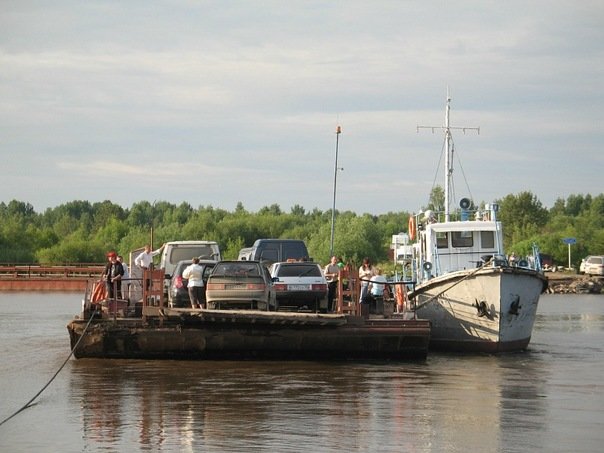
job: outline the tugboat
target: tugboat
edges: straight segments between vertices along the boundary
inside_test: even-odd
[[[463,352],[506,352],[526,349],[530,341],[540,295],[548,286],[540,265],[538,249],[534,244],[532,259],[509,263],[503,249],[502,223],[497,219],[498,206],[495,202],[478,210],[469,198],[460,199],[458,212],[451,213],[449,209],[453,169],[452,129],[479,129],[451,127],[449,120],[451,98],[447,94],[444,131],[446,145],[444,214],[428,210],[409,218],[409,234],[413,241],[413,270],[415,284],[408,296],[415,304],[417,316],[432,321],[430,349]]]

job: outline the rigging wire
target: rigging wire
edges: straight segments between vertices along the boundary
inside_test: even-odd
[[[445,152],[446,142],[446,136],[443,142],[439,159],[438,164],[437,164],[433,182],[428,199],[427,205],[431,204],[430,203],[430,196],[432,195],[433,191],[436,186],[436,182],[444,153]],[[434,206],[435,209],[438,209],[440,207]]]
[[[470,187],[465,174],[460,157],[458,154],[457,159],[458,163],[467,189],[470,197],[470,200],[472,200],[472,204],[474,199],[470,189]]]
[[[91,315],[80,337],[76,343],[63,363],[52,377],[42,388],[39,392],[24,405],[19,409],[11,415],[0,422],[0,426],[14,417],[20,413],[24,410],[32,406],[33,401],[36,400],[58,375],[67,363],[73,354],[80,342],[84,337],[88,328],[98,311],[99,310],[95,310]]]
[[[462,282],[475,274],[479,271],[485,268],[489,265],[495,260],[492,256],[491,258],[480,267],[476,268],[460,279],[441,291],[435,295],[422,302],[418,305],[416,305],[415,309],[416,311],[430,302],[437,299],[449,290],[456,286]],[[409,297],[413,299],[418,295],[423,293],[427,288],[422,289],[424,290],[416,291],[414,290]]]
[[[464,171],[461,159],[458,153],[455,152],[455,145],[452,134],[450,138],[451,142],[452,153],[456,159],[462,174],[465,185],[471,200],[473,201],[474,199],[470,189],[470,187]],[[451,201],[455,203],[456,199],[455,192],[455,178],[450,178],[450,185]]]
[[[451,168],[451,173],[449,181],[449,202],[451,202],[455,203],[456,199],[455,190],[455,179],[453,176],[453,163],[455,152],[455,144],[453,140],[452,134],[450,134],[451,152],[451,160],[450,164]]]

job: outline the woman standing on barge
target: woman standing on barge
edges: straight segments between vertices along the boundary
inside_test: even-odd
[[[188,284],[187,284],[190,301],[192,308],[205,308],[203,274],[204,268],[199,263],[200,259],[196,257],[192,259],[193,263],[183,270],[182,278],[188,279]]]

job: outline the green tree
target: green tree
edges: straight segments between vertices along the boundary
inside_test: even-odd
[[[36,253],[36,257],[39,262],[47,264],[81,263],[101,263],[105,261],[106,248],[98,242],[92,241],[86,238],[80,237],[76,234],[68,241],[64,241],[52,247],[40,249]]]
[[[155,247],[166,241],[196,239],[217,240],[225,257],[236,258],[240,248],[251,245],[257,238],[284,238],[303,239],[307,244],[311,257],[323,264],[328,262],[331,230],[331,211],[307,210],[295,204],[289,213],[282,212],[278,204],[266,206],[255,212],[247,212],[239,201],[233,213],[207,205],[193,209],[187,202],[176,205],[163,201],[151,203],[144,201],[134,204],[127,210],[107,200],[93,205],[84,200],[75,200],[37,214],[30,203],[13,200],[8,203],[0,202],[0,262],[29,262],[37,260],[47,263],[105,261],[105,252],[112,248],[124,255],[152,241]],[[587,254],[604,254],[604,195],[570,195],[566,200],[559,198],[549,212],[531,192],[508,195],[501,200],[499,216],[504,225],[504,244],[508,252],[513,251],[524,255],[529,253],[533,242],[539,245],[543,253],[552,254],[557,264],[566,264],[568,251],[561,239],[574,236],[578,241],[572,250],[575,265]],[[375,262],[387,262],[391,235],[407,230],[408,212],[392,212],[376,216],[337,211],[335,228],[335,252],[346,260],[358,264],[365,255]],[[434,187],[428,208],[438,211],[444,207],[444,193],[440,187]]]
[[[115,204],[108,200],[93,204],[94,220],[93,218],[95,228],[102,228],[106,224],[113,218],[120,220],[124,220],[126,218],[124,209],[120,206]]]
[[[525,191],[516,195],[510,194],[503,198],[499,203],[500,207],[499,218],[502,222],[504,226],[504,247],[507,251],[515,243],[532,236],[538,234],[547,223],[549,215],[547,209],[543,207],[540,201],[531,192]]]
[[[444,211],[445,203],[445,195],[443,187],[439,186],[440,185],[435,185],[432,189],[430,193],[428,205],[426,206],[424,210],[431,210],[438,213]]]

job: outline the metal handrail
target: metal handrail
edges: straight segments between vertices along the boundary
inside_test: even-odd
[[[102,273],[104,269],[105,264],[88,264],[66,265],[21,264],[4,264],[0,263],[0,277],[27,278],[59,277],[64,278],[91,277],[92,275]]]

